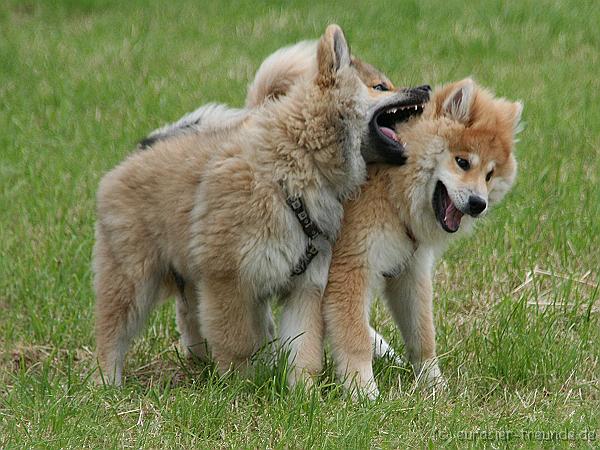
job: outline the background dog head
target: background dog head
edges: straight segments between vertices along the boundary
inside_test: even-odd
[[[391,84],[381,83],[375,85],[369,90],[370,98],[370,106],[367,117],[367,126],[362,143],[362,154],[366,162],[370,163],[374,162],[401,165],[406,162],[405,146],[395,131],[396,127],[413,117],[420,115],[423,111],[424,104],[428,101],[431,89],[427,84],[416,88],[406,88],[396,89]],[[364,75],[370,73],[363,68],[361,71]],[[369,67],[363,63],[362,67]]]

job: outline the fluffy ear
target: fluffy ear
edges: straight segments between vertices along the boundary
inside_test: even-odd
[[[338,25],[332,24],[327,27],[324,34],[319,41],[317,53],[318,73],[319,84],[326,86],[333,84],[337,72],[342,69],[349,66],[351,62],[350,50],[342,29]]]
[[[475,84],[471,78],[468,78],[457,83],[457,85],[450,93],[444,102],[442,108],[442,114],[452,119],[465,124],[469,122]]]

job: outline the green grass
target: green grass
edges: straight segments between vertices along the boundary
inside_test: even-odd
[[[593,1],[463,2],[459,1],[347,2],[337,4],[291,1],[282,6],[252,1],[233,2],[77,0],[6,0],[0,4],[0,420],[0,447],[314,447],[503,446],[502,437],[519,446],[596,446],[600,444],[600,75],[600,7]],[[453,245],[438,266],[435,288],[439,354],[451,389],[437,399],[412,389],[412,373],[380,360],[376,365],[382,396],[374,403],[350,403],[333,382],[330,362],[319,392],[287,391],[283,370],[261,370],[254,380],[218,379],[209,367],[181,362],[177,357],[173,304],[161,306],[129,355],[126,386],[120,390],[94,386],[89,377],[93,369],[93,299],[90,266],[94,219],[94,195],[100,177],[132,150],[138,137],[210,100],[242,105],[247,83],[263,58],[283,45],[318,36],[329,21],[343,25],[355,53],[387,72],[399,85],[436,84],[471,75],[500,95],[524,101],[526,128],[516,149],[521,169],[515,189],[471,237]],[[374,305],[375,325],[401,350],[399,334],[381,305]],[[562,440],[558,432],[571,432],[571,440]]]

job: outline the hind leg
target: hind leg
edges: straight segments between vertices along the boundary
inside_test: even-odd
[[[208,361],[208,348],[206,340],[202,334],[199,313],[199,307],[200,297],[198,294],[194,283],[186,281],[183,294],[178,292],[176,298],[176,317],[177,327],[180,334],[180,347],[185,357],[195,357],[203,361]]]
[[[323,344],[323,329],[321,307],[322,290],[312,286],[295,293],[286,298],[281,320],[281,343],[289,353],[288,359],[289,365],[288,380],[289,386],[294,386],[300,383],[310,386],[314,383],[314,378],[321,372],[322,366]]]
[[[203,279],[200,284],[200,319],[202,332],[206,339],[219,372],[225,373],[232,368],[247,369],[251,358],[260,348],[270,340],[272,322],[269,305],[266,301],[253,298],[239,288],[235,283],[228,279]]]
[[[132,341],[144,323],[149,312],[156,303],[159,284],[158,278],[142,281],[134,281],[129,274],[124,273],[120,265],[116,263],[109,250],[103,247],[101,241],[97,241],[94,262],[95,270],[94,285],[96,293],[96,318],[95,329],[98,360],[104,381],[110,384],[121,385],[124,360],[125,355]]]

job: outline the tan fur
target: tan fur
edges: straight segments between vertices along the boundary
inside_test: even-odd
[[[334,247],[328,282],[324,299],[324,318],[338,374],[349,388],[371,397],[377,396],[377,390],[371,365],[372,343],[369,337],[369,307],[374,296],[379,294],[385,298],[405,341],[407,354],[419,378],[429,383],[444,383],[436,360],[434,327],[432,311],[432,272],[435,261],[441,254],[452,235],[443,230],[434,213],[432,198],[438,180],[443,180],[455,205],[469,192],[484,196],[491,205],[498,202],[508,191],[515,177],[516,165],[513,154],[514,138],[522,108],[521,104],[496,98],[469,79],[436,90],[422,116],[397,126],[397,133],[407,145],[408,160],[406,165],[399,167],[371,166],[368,171],[368,182],[363,186],[359,197],[346,203],[341,235]],[[456,166],[455,156],[471,159],[473,164],[467,172]],[[470,228],[474,219],[464,215],[458,236]],[[485,179],[492,167],[494,171],[489,183]]]
[[[317,41],[304,41],[291,46],[282,48],[271,55],[262,63],[257,72],[253,81],[249,86],[246,101],[246,108],[255,108],[264,104],[266,100],[276,99],[288,93],[291,88],[299,79],[314,76],[317,70],[316,57]]]
[[[336,236],[341,222],[341,199],[353,192],[364,179],[364,162],[360,156],[360,138],[364,129],[369,96],[351,63],[347,46],[340,27],[330,25],[318,45],[315,76],[296,82],[279,102],[267,102],[225,129],[212,128],[201,132],[172,134],[155,142],[149,150],[136,152],[102,179],[98,193],[98,217],[94,255],[95,288],[97,296],[96,331],[98,356],[103,375],[110,382],[121,383],[124,354],[155,304],[175,292],[174,271],[187,281],[186,299],[178,299],[178,323],[190,339],[204,337],[220,371],[246,364],[254,352],[273,336],[268,300],[274,293],[288,297],[284,307],[282,339],[292,341],[295,369],[290,382],[319,365],[321,334],[320,299],[325,286],[331,250],[330,240]],[[285,193],[302,196],[312,217],[324,234],[313,242],[320,252],[303,275],[291,278],[291,271],[304,253],[308,240],[285,200]]]

